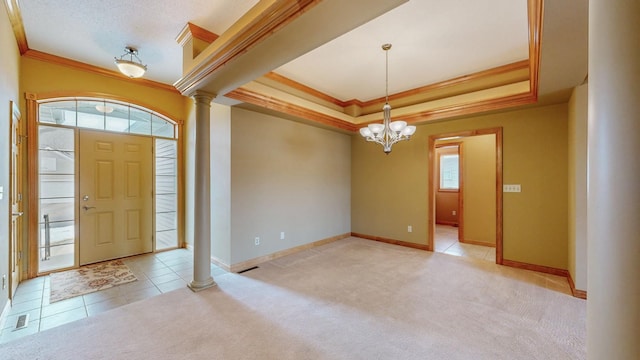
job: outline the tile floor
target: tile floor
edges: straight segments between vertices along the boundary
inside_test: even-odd
[[[18,287],[12,307],[0,332],[0,344],[20,337],[55,327],[73,321],[97,314],[101,312],[186,286],[193,276],[193,253],[183,248],[170,251],[143,255],[122,259],[139,280],[108,289],[49,304],[50,287],[49,276],[45,276],[23,281]],[[15,330],[18,317],[24,314],[29,314],[29,322],[26,328]],[[215,265],[211,265],[213,277],[222,275],[227,272]]]
[[[493,247],[461,243],[458,240],[458,228],[453,226],[443,225],[437,224],[435,232],[435,251],[456,256],[462,256],[475,258],[490,261],[495,263],[495,248]]]

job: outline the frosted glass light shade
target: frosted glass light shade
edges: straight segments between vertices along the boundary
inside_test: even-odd
[[[364,138],[369,137],[373,135],[372,131],[367,127],[360,128],[360,131],[361,136],[366,137]]]
[[[405,121],[394,121],[389,124],[389,126],[393,132],[399,132],[406,128],[407,124]]]
[[[416,127],[412,125],[408,126],[403,129],[401,134],[406,136],[410,136],[414,134],[416,130]]]
[[[144,65],[131,61],[124,59],[116,59],[115,62],[120,72],[127,76],[131,78],[138,78],[143,76],[147,69]]]
[[[369,124],[368,127],[371,131],[372,133],[377,134],[381,133],[384,129],[386,127],[382,124]]]

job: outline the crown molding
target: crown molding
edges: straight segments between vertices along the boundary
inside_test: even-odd
[[[493,68],[462,76],[440,82],[409,90],[389,95],[389,102],[416,95],[434,91],[459,85],[491,78],[498,75],[530,68],[528,59],[520,61]],[[361,102],[363,107],[372,106],[385,103],[385,97],[381,97],[376,99],[370,100],[365,102]],[[352,102],[346,102],[350,104]]]
[[[171,85],[142,78],[130,78],[117,71],[105,69],[100,67],[58,56],[36,50],[28,49],[23,55],[24,57],[38,60],[72,68],[92,73],[103,76],[129,81],[137,84],[171,92],[179,94],[179,92]]]
[[[317,123],[352,132],[357,130],[359,126],[349,122],[297,105],[259,93],[245,89],[241,87],[226,94],[225,97],[270,109]]]
[[[26,35],[22,18],[21,13],[20,7],[17,0],[4,0],[5,7],[15,36],[20,53],[22,55],[29,50]]]
[[[177,37],[176,36],[176,41],[183,47],[187,41],[193,38],[201,40],[207,43],[211,43],[217,39],[219,35],[209,31],[190,22],[188,22]]]
[[[529,69],[529,59],[520,61],[462,76],[398,93],[389,95],[389,101],[397,101],[418,95],[425,94],[444,89],[479,81],[487,80],[498,75]],[[356,99],[343,101],[288,78],[273,72],[269,72],[264,77],[306,94],[313,98],[319,99],[330,103],[340,107],[357,106],[361,108],[376,106],[384,104],[385,97],[364,101]]]

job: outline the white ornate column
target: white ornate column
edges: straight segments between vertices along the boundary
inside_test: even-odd
[[[589,4],[588,155],[588,244],[587,359],[610,359],[623,360],[640,359],[640,162],[637,157],[640,152],[640,50],[640,0],[590,0]]]
[[[194,279],[187,285],[192,291],[199,291],[216,285],[211,274],[211,218],[210,171],[210,113],[211,103],[215,96],[205,92],[197,91],[193,96],[196,108],[196,124],[195,131],[196,135],[195,148],[195,175],[194,202],[195,206],[194,213]]]

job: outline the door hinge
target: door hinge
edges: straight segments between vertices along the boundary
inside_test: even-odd
[[[22,251],[18,251],[17,256],[18,261],[20,261],[22,256]]]
[[[17,194],[17,199],[18,201],[22,201],[22,194],[20,193]]]

